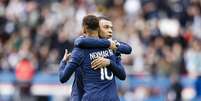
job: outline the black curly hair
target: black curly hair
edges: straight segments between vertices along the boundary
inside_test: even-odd
[[[82,24],[84,26],[89,30],[95,31],[96,30],[99,28],[99,20],[96,16],[92,15],[88,15],[84,17]]]

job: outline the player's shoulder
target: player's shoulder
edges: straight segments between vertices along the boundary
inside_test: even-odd
[[[80,48],[76,47],[74,47],[71,53],[71,57],[76,57],[83,58],[85,53],[84,54],[84,50]]]
[[[74,47],[72,52],[75,52],[80,53],[84,52],[84,49],[78,47]]]
[[[85,35],[80,35],[79,38],[85,38],[87,36]]]
[[[86,38],[86,36],[84,35],[80,35],[82,36],[77,36],[79,37],[75,38],[74,42],[74,46],[79,46],[80,41],[84,38]]]
[[[86,35],[82,35],[78,36],[75,40],[82,38],[86,38]]]

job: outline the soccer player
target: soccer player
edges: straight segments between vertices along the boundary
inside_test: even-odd
[[[118,62],[122,61],[120,59],[121,56],[119,55],[124,54],[130,54],[132,50],[130,46],[128,44],[121,42],[117,42],[116,40],[117,45],[118,45],[116,49],[114,46],[114,41],[111,41],[112,35],[112,23],[109,18],[103,17],[99,17],[99,26],[100,28],[99,37],[103,39],[101,39],[95,38],[82,36],[77,38],[74,43],[76,47],[85,48],[109,48],[114,50],[115,51],[116,61]],[[71,98],[73,99],[77,99],[74,101],[81,101],[82,96],[84,93],[82,80],[82,76],[79,70],[78,69],[75,73],[75,78],[73,84]],[[94,66],[95,64],[99,64],[99,68],[101,68],[103,63],[104,66],[104,63],[100,60],[102,59],[96,59],[94,63],[93,61]],[[106,39],[110,39],[110,41],[108,40]]]
[[[92,49],[83,49],[75,47],[72,52],[70,60],[66,63],[65,61],[62,61],[59,70],[60,81],[63,83],[67,81],[75,70],[79,67],[80,67],[82,76],[82,80],[84,87],[84,94],[82,98],[82,101],[96,101],[94,100],[103,101],[119,101],[118,95],[117,95],[115,79],[113,76],[113,74],[119,78],[123,80],[126,77],[125,72],[121,64],[118,64],[115,62],[116,60],[115,56],[112,51],[106,48]],[[98,19],[94,16],[88,16],[84,18],[83,23],[84,28],[87,35],[86,37],[91,37],[98,38],[98,33],[99,23]],[[102,58],[98,58],[105,63],[105,68],[97,69],[98,67],[97,68],[98,64],[93,66],[93,62],[92,61],[100,56]],[[91,65],[91,61],[92,63],[92,68]]]

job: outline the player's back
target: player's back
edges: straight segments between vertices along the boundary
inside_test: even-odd
[[[115,78],[111,70],[107,68],[103,68],[95,70],[94,71],[91,67],[91,62],[98,57],[103,57],[108,58],[114,61],[115,61],[115,57],[112,51],[108,49],[80,49],[80,51],[83,51],[84,56],[83,60],[81,64],[82,73],[84,88],[85,93],[84,94],[82,98],[82,101],[119,101],[115,80]]]

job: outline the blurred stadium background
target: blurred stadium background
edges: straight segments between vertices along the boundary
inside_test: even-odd
[[[118,81],[119,93],[121,101],[200,101],[201,91],[201,0],[0,0],[0,101],[67,101],[70,93],[73,78],[66,84],[60,84],[58,78],[57,72],[58,68],[58,64],[64,53],[65,48],[72,50],[74,39],[81,34],[81,23],[82,19],[86,14],[91,13],[98,15],[110,16],[114,26],[114,38],[127,43],[132,46],[133,50],[132,55],[122,55],[122,62],[124,63],[127,74],[127,81]]]

